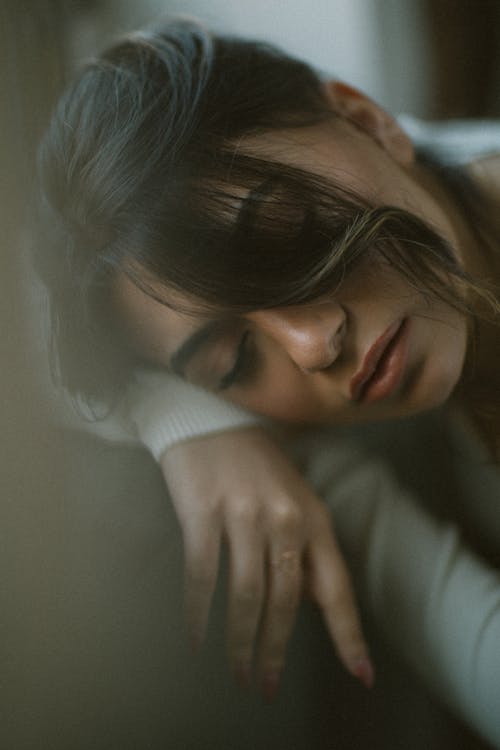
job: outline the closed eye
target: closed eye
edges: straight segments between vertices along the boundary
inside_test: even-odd
[[[226,390],[233,385],[242,383],[253,373],[255,362],[250,344],[250,331],[248,330],[243,333],[238,346],[236,358],[233,367],[220,380],[217,387],[218,391]]]

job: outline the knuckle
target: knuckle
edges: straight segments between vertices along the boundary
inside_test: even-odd
[[[303,576],[302,563],[303,563],[301,553],[297,550],[289,549],[282,552],[270,560],[270,566],[273,573],[280,576],[282,587],[287,585],[287,590],[292,590],[298,587]]]
[[[201,509],[199,507],[196,511],[202,514],[204,524],[215,523],[220,519],[224,502],[222,496],[216,494],[212,496],[209,495],[206,499]]]
[[[276,528],[291,532],[297,531],[301,526],[303,519],[301,511],[295,506],[290,503],[281,501],[277,501],[274,505],[272,511],[272,523],[275,529]]]
[[[260,518],[260,512],[255,502],[248,500],[241,500],[234,504],[232,510],[232,514],[235,521],[239,524],[248,528],[249,527],[253,528],[258,526]]]

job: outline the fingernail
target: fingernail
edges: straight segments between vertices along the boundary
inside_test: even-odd
[[[251,683],[251,667],[249,662],[243,661],[241,662],[237,662],[234,668],[233,672],[235,680],[239,687],[246,690],[250,687]]]
[[[276,671],[268,673],[264,675],[261,685],[262,692],[264,697],[267,702],[272,702],[275,698],[278,691],[279,684],[280,678],[280,673]]]
[[[373,686],[375,679],[375,671],[370,659],[366,657],[356,661],[352,669],[352,673],[359,679],[366,688],[371,689]]]

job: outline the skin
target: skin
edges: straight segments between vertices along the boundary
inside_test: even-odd
[[[186,559],[186,608],[194,643],[202,641],[217,573],[219,546],[224,537],[230,552],[228,623],[229,659],[238,682],[249,684],[254,643],[260,621],[261,632],[257,662],[258,677],[266,697],[274,696],[285,657],[285,650],[302,587],[307,586],[322,610],[332,638],[346,667],[369,686],[373,681],[373,671],[361,630],[348,574],[323,507],[296,470],[262,430],[256,429],[215,435],[176,446],[165,453],[161,462],[183,530]],[[368,260],[331,295],[304,306],[255,311],[239,319],[221,320],[215,334],[184,364],[182,376],[246,408],[280,420],[301,422],[359,422],[405,416],[437,406],[447,400],[459,380],[467,347],[467,326],[463,316],[438,301],[431,303],[386,265]],[[269,159],[278,159],[341,182],[380,205],[395,205],[415,213],[448,241],[465,269],[477,274],[485,271],[471,232],[442,185],[415,163],[414,147],[394,119],[360,93],[343,84],[331,83],[324,89],[340,118],[321,126],[244,139],[236,147]],[[212,321],[205,315],[180,313],[156,302],[123,276],[118,277],[114,290],[115,304],[128,341],[152,363],[172,370],[172,358],[189,338]],[[352,399],[351,383],[373,343],[401,319],[408,323],[407,353],[402,380],[390,395],[371,404]],[[250,377],[221,390],[221,382],[233,367],[244,335],[251,344],[252,358],[258,363]],[[483,165],[476,176],[492,182],[491,172]],[[194,301],[169,292],[169,298],[184,305]]]

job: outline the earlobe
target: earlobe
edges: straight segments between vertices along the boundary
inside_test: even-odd
[[[325,83],[324,88],[326,96],[332,107],[338,114],[371,137],[399,163],[407,167],[415,161],[415,153],[412,141],[399,124],[397,120],[371,99],[355,88],[343,82],[333,80]]]

